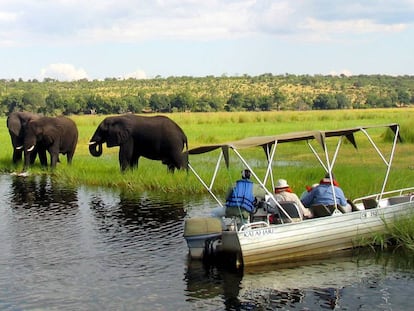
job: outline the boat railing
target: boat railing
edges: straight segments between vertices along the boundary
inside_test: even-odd
[[[408,188],[403,188],[395,190],[379,193],[357,198],[352,201],[355,204],[364,204],[365,208],[383,207],[390,205],[395,204],[406,202],[414,202],[414,187],[410,187]]]

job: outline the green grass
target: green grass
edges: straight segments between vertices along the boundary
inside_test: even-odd
[[[400,109],[354,110],[328,111],[285,112],[177,113],[167,115],[180,125],[188,136],[190,148],[200,145],[239,139],[249,136],[266,135],[305,130],[346,128],[351,126],[395,123],[402,124],[401,134],[406,142],[398,146],[393,171],[390,177],[389,189],[412,186],[414,179],[413,149],[414,145],[414,130],[411,125],[414,109]],[[86,185],[122,189],[139,192],[154,191],[167,193],[200,194],[205,192],[191,172],[179,171],[174,174],[167,173],[166,167],[159,162],[141,158],[137,169],[124,173],[120,172],[118,160],[118,147],[108,149],[104,146],[103,155],[97,159],[89,154],[88,143],[96,128],[106,116],[72,116],[79,129],[79,139],[72,166],[66,165],[66,158],[61,155],[59,164],[53,172],[41,168],[37,162],[30,170],[30,174],[49,174],[59,183],[75,186]],[[337,160],[336,176],[347,195],[351,198],[378,191],[385,172],[383,165],[377,155],[372,153],[364,139],[357,138],[359,150],[355,150],[349,144],[345,146]],[[305,186],[319,181],[323,172],[305,145],[296,143],[280,145],[276,160],[282,161],[288,159],[288,163],[275,169],[275,178],[284,178],[288,180],[296,192],[301,193]],[[0,140],[3,146],[0,150],[0,169],[4,174],[22,170],[22,164],[16,167],[11,164],[12,149],[5,118],[0,118]],[[218,179],[217,190],[223,193],[233,181],[238,178],[243,165],[232,157],[230,171],[222,170]],[[191,164],[199,170],[202,176],[209,176],[214,168],[216,159],[211,156],[190,156]],[[384,142],[386,133],[382,130],[375,133],[375,139],[380,141],[379,148],[388,148],[390,144]],[[263,159],[263,151],[257,150],[246,152],[249,159]],[[254,167],[263,175],[262,161],[255,161]],[[327,146],[333,152],[334,146]]]
[[[368,245],[375,251],[379,249],[380,250],[392,249],[393,251],[400,250],[414,254],[414,213],[396,219],[391,222],[386,222],[384,219],[385,229],[383,232],[376,233],[370,236],[363,237],[356,241],[357,245]]]

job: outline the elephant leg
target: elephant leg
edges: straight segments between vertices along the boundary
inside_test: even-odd
[[[173,174],[175,170],[175,165],[171,163],[169,163],[167,164],[168,170],[168,172]]]
[[[180,152],[175,152],[173,153],[172,153],[170,158],[168,159],[167,164],[170,172],[174,173],[174,169],[180,169],[185,167],[184,163],[183,154]]]
[[[52,169],[55,168],[59,160],[59,150],[56,146],[52,146],[48,151],[49,151],[50,157],[50,165]]]
[[[58,160],[58,155],[54,153],[52,153],[50,154],[51,158],[51,168],[55,168],[57,164]]]
[[[67,153],[67,162],[69,165],[73,162],[72,161],[74,154],[74,150],[73,150]],[[59,158],[58,161],[59,163]]]
[[[133,154],[132,157],[130,164],[132,168],[136,168],[138,167],[138,163],[140,156],[139,154]]]
[[[13,154],[13,163],[15,164],[19,163],[22,159],[22,150],[14,149]]]
[[[132,160],[133,154],[133,147],[127,143],[125,144],[120,145],[119,154],[119,162],[121,171],[124,171],[130,167],[131,167]],[[137,161],[138,163],[138,158]]]
[[[30,163],[31,165],[34,164],[34,163],[36,159],[37,153],[38,152],[34,150],[30,155]]]
[[[47,165],[47,157],[46,150],[43,148],[41,148],[37,150],[39,157],[40,162],[43,167],[46,167]]]

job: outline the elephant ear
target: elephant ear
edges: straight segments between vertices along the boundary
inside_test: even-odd
[[[7,124],[8,129],[16,136],[19,136],[21,129],[22,128],[20,120],[17,118],[9,118]]]
[[[129,128],[124,125],[120,128],[122,129],[117,133],[118,140],[120,145],[121,144],[126,143],[128,140],[130,136],[130,132]]]
[[[43,130],[44,130],[42,125],[40,124],[35,120],[30,120],[28,124],[28,130],[32,132],[35,136],[42,134],[43,134]]]
[[[117,120],[119,121],[113,123],[110,127],[109,126],[107,143],[108,147],[113,146],[124,144],[126,142],[127,142],[131,134],[131,131],[128,123],[123,120]]]

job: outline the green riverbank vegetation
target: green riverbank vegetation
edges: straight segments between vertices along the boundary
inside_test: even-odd
[[[389,251],[396,252],[396,251],[405,253],[414,254],[414,213],[404,216],[399,218],[390,223],[384,221],[385,226],[385,230],[382,232],[373,234],[370,236],[362,237],[356,241],[356,245],[364,246],[368,245],[376,252]]]
[[[407,107],[414,105],[414,76],[364,75],[351,76],[317,75],[295,75],[291,74],[277,75],[266,73],[256,76],[245,75],[232,77],[223,76],[189,77],[156,77],[152,79],[124,79],[108,78],[102,81],[95,80],[89,81],[85,79],[71,82],[63,82],[48,78],[43,81],[31,80],[27,81],[0,79],[0,116],[23,109],[36,113],[42,113],[47,115],[98,114],[114,114],[126,112],[139,113],[144,112],[207,112],[230,111],[317,110],[352,109]]]
[[[250,136],[270,135],[295,131],[344,128],[361,125],[373,125],[393,123],[399,123],[404,143],[398,144],[393,167],[387,188],[391,189],[412,186],[414,181],[414,130],[411,125],[414,109],[410,108],[387,109],[308,111],[236,112],[196,113],[175,113],[166,115],[178,123],[187,135],[190,148],[201,145],[235,140]],[[29,175],[50,174],[55,182],[73,186],[97,186],[123,190],[132,193],[137,192],[152,191],[182,195],[201,194],[206,192],[191,172],[177,171],[173,174],[167,173],[167,167],[160,162],[141,158],[137,169],[121,173],[118,162],[118,147],[110,148],[103,147],[103,155],[97,159],[89,154],[88,143],[96,128],[106,115],[82,115],[70,117],[76,122],[79,132],[79,139],[72,165],[68,167],[65,156],[60,155],[60,162],[54,171],[42,169],[37,161],[29,170]],[[352,198],[376,192],[380,189],[385,172],[384,165],[376,153],[372,151],[364,136],[357,137],[358,151],[349,145],[345,145],[337,160],[337,165],[334,173],[348,197]],[[301,193],[309,185],[319,181],[324,173],[307,146],[300,143],[279,145],[277,152],[275,178],[286,178],[296,193]],[[0,122],[0,169],[2,173],[22,172],[22,163],[15,167],[11,162],[12,148],[8,131],[6,127],[6,117],[1,117]],[[222,194],[237,179],[243,166],[233,156],[229,170],[221,169],[217,181],[217,191]],[[215,155],[190,156],[190,162],[203,176],[211,176],[217,159]],[[264,172],[264,153],[259,149],[247,152],[249,159],[258,159],[253,166],[258,169],[259,175]],[[390,150],[390,144],[387,134],[384,130],[378,130],[374,137],[381,149]],[[332,152],[336,147],[330,146]]]

